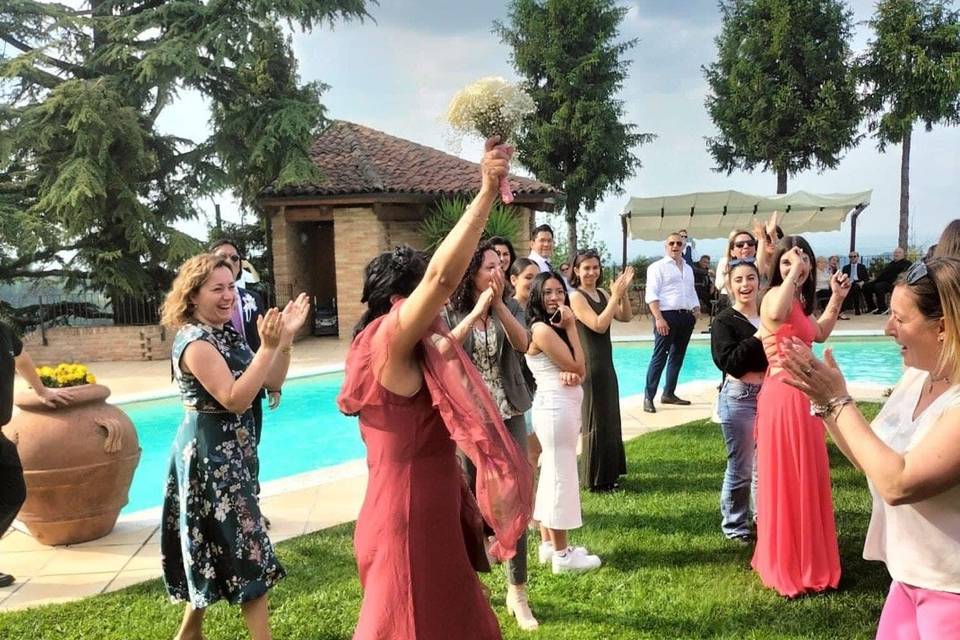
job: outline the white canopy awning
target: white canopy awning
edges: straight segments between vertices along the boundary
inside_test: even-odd
[[[869,206],[872,190],[846,194],[816,194],[803,191],[770,196],[759,196],[730,190],[643,198],[631,198],[622,214],[631,238],[643,240],[663,240],[671,232],[685,228],[694,239],[726,238],[733,229],[752,229],[754,217],[764,221],[775,211],[781,212],[780,225],[786,234],[839,230],[850,212],[862,210]]]

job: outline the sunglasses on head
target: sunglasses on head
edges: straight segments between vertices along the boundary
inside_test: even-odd
[[[743,259],[737,259],[729,261],[727,265],[729,269],[742,265],[748,265],[755,266],[755,259],[751,258],[747,258]]]
[[[756,241],[750,240],[744,241],[738,241],[734,243],[734,247],[740,249],[748,247],[754,247],[757,245]]]
[[[924,261],[919,261],[906,271],[905,280],[907,285],[913,285],[915,284],[925,277],[929,277],[930,275],[926,265]]]

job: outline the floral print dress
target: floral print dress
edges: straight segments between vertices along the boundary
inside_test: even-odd
[[[187,324],[178,331],[173,343],[172,363],[186,413],[174,441],[161,519],[161,550],[164,581],[172,600],[187,601],[195,608],[204,608],[223,598],[236,605],[262,596],[285,575],[265,530],[258,503],[252,469],[257,455],[253,432],[253,414],[250,408],[240,416],[223,408],[194,376],[180,370],[180,357],[191,342],[202,340],[214,346],[226,361],[235,379],[240,377],[254,357],[241,336],[229,324],[222,329],[196,324]]]

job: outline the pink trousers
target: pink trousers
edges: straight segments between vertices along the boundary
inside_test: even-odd
[[[877,640],[960,640],[960,594],[919,588],[893,581],[881,615],[876,637]]]

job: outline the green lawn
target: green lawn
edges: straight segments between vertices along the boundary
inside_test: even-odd
[[[831,449],[835,503],[844,573],[839,592],[789,601],[762,587],[749,568],[750,551],[727,542],[719,532],[718,496],[724,464],[724,450],[718,427],[706,420],[637,438],[627,445],[630,473],[621,492],[583,496],[585,526],[572,540],[586,545],[604,559],[604,567],[590,574],[555,576],[535,563],[535,545],[531,545],[530,599],[542,626],[535,637],[563,640],[661,638],[872,638],[889,579],[882,565],[863,561],[860,556],[869,516],[869,496],[862,478],[835,449]],[[352,553],[352,525],[345,525],[279,544],[279,554],[290,576],[270,593],[276,639],[350,639],[361,596]],[[0,615],[0,638],[32,640],[172,638],[183,609],[166,601],[161,582],[155,581],[79,602]],[[208,613],[206,633],[210,640],[245,637],[238,609],[219,604]],[[528,638],[505,615],[503,574],[498,570],[485,578],[507,638]],[[878,407],[870,404],[864,408],[873,416]]]

